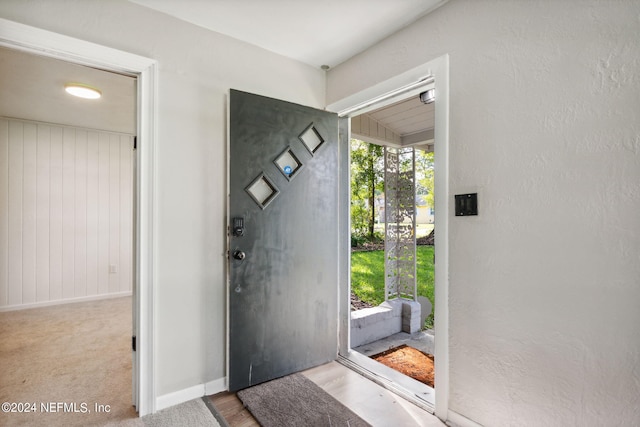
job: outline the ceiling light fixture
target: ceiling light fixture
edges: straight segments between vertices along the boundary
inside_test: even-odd
[[[90,99],[97,99],[101,97],[102,93],[97,89],[87,85],[76,83],[72,83],[65,85],[65,91],[71,95],[83,98]]]

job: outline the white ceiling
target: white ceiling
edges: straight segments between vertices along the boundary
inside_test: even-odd
[[[363,51],[444,4],[447,0],[164,0],[129,0],[135,3],[148,7],[197,25],[235,38],[316,67],[326,65],[333,67]]]
[[[383,125],[391,127],[401,135],[411,135],[419,132],[425,127],[434,128],[434,104],[424,105],[417,96],[411,98],[405,102],[393,104],[370,113],[371,117]]]
[[[136,133],[136,78],[125,76],[59,60],[53,58],[35,55],[0,47],[0,116],[26,119],[87,128],[106,130],[131,134]],[[77,98],[66,93],[64,89],[67,83],[82,83],[101,89],[104,96],[98,100],[92,100]]]
[[[443,4],[448,0],[129,0],[134,2],[300,61],[318,67],[324,64],[334,66],[355,55]],[[135,133],[135,78],[124,76],[50,58],[0,48],[0,115],[85,127],[129,133]],[[433,129],[433,123],[424,117],[433,117],[433,108],[411,99],[407,104],[391,106],[368,113],[375,120],[402,136]],[[84,83],[103,89],[103,98],[98,102],[74,98],[63,92],[64,84],[72,81]]]
[[[419,96],[415,96],[405,100],[389,105],[367,113],[369,117],[392,131],[401,137],[408,137],[414,135],[418,138],[422,137],[422,139],[416,139],[413,143],[420,141],[421,142],[434,138],[430,135],[419,135],[427,129],[433,129],[435,120],[434,111],[435,103],[425,104],[420,101]]]
[[[235,38],[315,67],[326,65],[333,67],[363,51],[436,9],[449,0],[129,0],[135,3],[167,14],[191,23]],[[400,136],[414,143],[432,143],[434,105],[424,105],[415,97],[408,100],[367,113],[368,116]]]

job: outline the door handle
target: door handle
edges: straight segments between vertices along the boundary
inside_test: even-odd
[[[237,260],[243,261],[244,260],[246,256],[245,252],[239,250],[235,250],[233,254],[233,258]]]

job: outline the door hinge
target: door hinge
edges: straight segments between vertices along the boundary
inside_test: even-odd
[[[132,336],[132,351],[136,351],[136,336]]]

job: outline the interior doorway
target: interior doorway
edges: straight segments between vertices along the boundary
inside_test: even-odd
[[[19,388],[29,386],[37,379],[38,390],[53,390],[65,381],[53,374],[62,373],[64,377],[82,379],[80,383],[105,383],[91,378],[93,374],[113,371],[110,382],[117,376],[111,395],[101,402],[115,413],[134,415],[135,396],[132,366],[131,339],[135,311],[132,297],[135,280],[135,192],[136,182],[134,144],[137,125],[136,78],[0,46],[0,70],[3,99],[0,103],[1,150],[0,159],[4,166],[0,194],[2,232],[0,241],[8,253],[1,255],[4,273],[0,282],[0,310],[7,324],[16,321],[22,327],[33,323],[32,337],[47,330],[45,337],[58,336],[70,341],[68,345],[47,347],[47,339],[37,340],[40,356],[13,334],[2,344],[16,349],[5,355],[20,358],[13,365],[38,367],[45,354],[53,363],[37,376],[27,369],[21,382],[17,377],[3,383],[3,392],[10,397],[21,396]],[[91,84],[103,92],[106,101],[77,100],[64,92],[65,84],[69,82]],[[113,326],[113,343],[97,350],[101,343],[87,337],[87,327],[96,336]],[[86,358],[105,361],[103,370],[86,369]],[[104,326],[92,328],[89,324],[96,319]],[[43,396],[42,401],[53,401],[59,396]],[[50,384],[39,384],[43,378],[49,378]],[[77,353],[86,355],[76,361]],[[5,389],[15,382],[15,389]]]
[[[134,162],[136,181],[134,210],[135,214],[135,282],[133,294],[135,341],[133,363],[133,396],[139,417],[156,411],[154,340],[154,310],[153,297],[155,276],[154,253],[156,242],[154,198],[154,148],[156,144],[157,86],[158,65],[156,60],[93,43],[0,18],[0,46],[55,58],[108,71],[137,76],[137,122],[136,126],[137,148]]]

